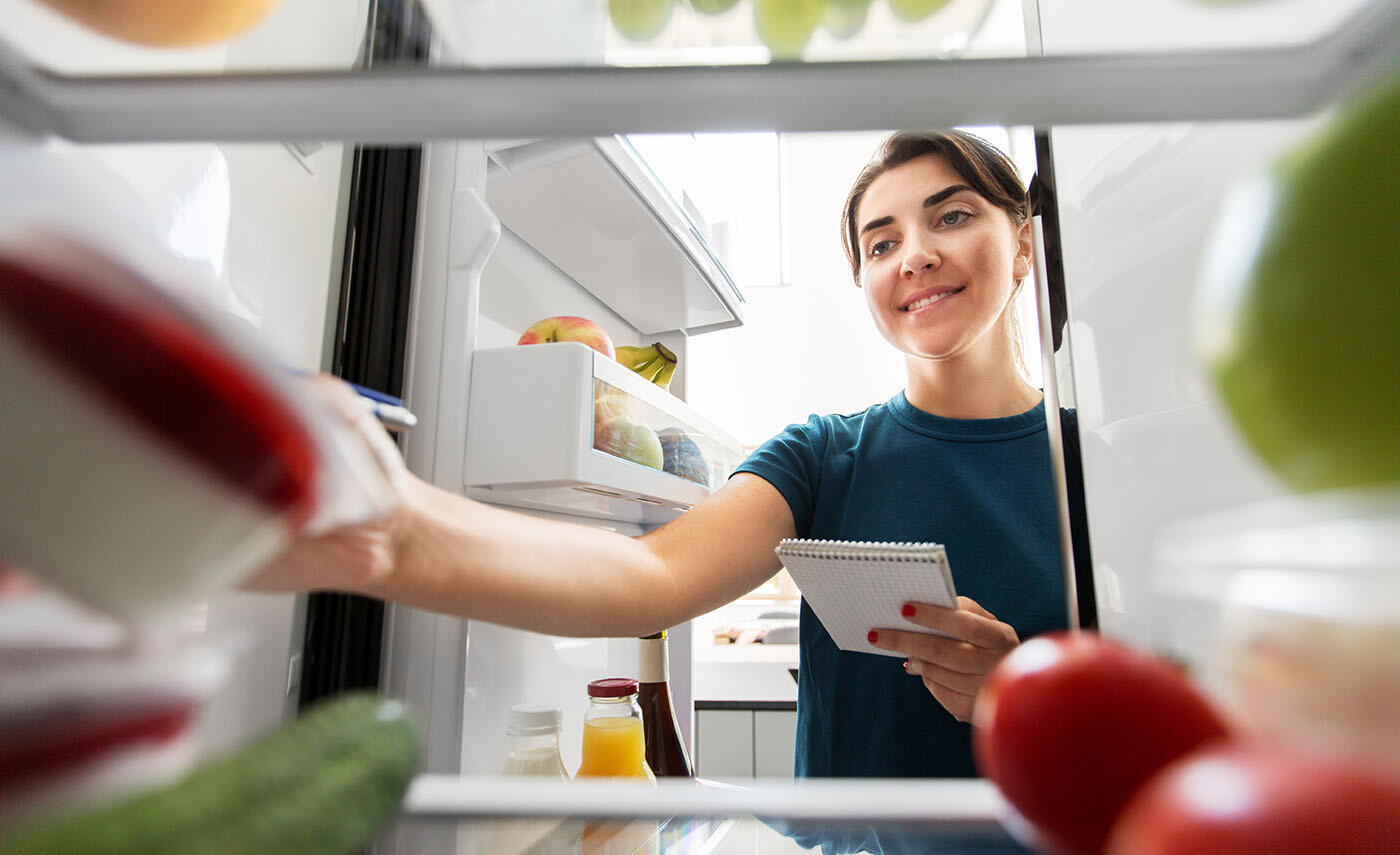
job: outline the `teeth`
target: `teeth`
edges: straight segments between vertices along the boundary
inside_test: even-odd
[[[952,291],[943,292],[923,298],[908,305],[903,310],[909,312],[915,311],[939,301],[960,291],[960,289]]]

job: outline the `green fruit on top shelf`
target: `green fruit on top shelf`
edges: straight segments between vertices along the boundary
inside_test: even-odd
[[[821,26],[836,39],[850,38],[858,33],[866,22],[871,4],[871,0],[829,0]]]
[[[759,39],[770,51],[774,60],[800,60],[803,51],[825,14],[826,0],[753,0],[754,22]]]
[[[738,0],[686,0],[695,12],[707,15],[719,15],[729,10],[738,4]]]
[[[951,0],[889,0],[890,9],[896,18],[906,22],[914,22],[922,20],[930,16],[948,4]]]
[[[671,16],[675,0],[608,0],[608,12],[610,21],[619,34],[630,40],[637,41],[648,41],[656,37],[664,28]]]
[[[1400,76],[1342,108],[1323,129],[1276,163],[1267,175],[1238,187],[1228,196],[1205,258],[1200,291],[1198,343],[1223,402],[1247,443],[1277,476],[1299,492],[1400,481],[1400,242]]]

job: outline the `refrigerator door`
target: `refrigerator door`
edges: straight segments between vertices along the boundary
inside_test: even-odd
[[[1198,617],[1178,611],[1180,604],[1161,598],[1152,578],[1154,543],[1168,522],[1284,493],[1240,440],[1202,366],[1194,336],[1197,307],[1193,301],[1207,238],[1216,226],[1221,199],[1233,185],[1252,176],[1322,120],[1318,117],[1293,121],[1124,124],[1053,128],[1051,139],[1070,321],[1058,375],[1078,413],[1099,619],[1103,632],[1161,649],[1171,649],[1184,638],[1203,629]],[[1108,30],[1087,34],[1075,10],[1042,4],[1041,29],[1047,53],[1097,48],[1111,37]],[[1276,6],[1274,26],[1302,28],[1308,9]],[[1160,49],[1178,37],[1170,28],[1149,46]]]

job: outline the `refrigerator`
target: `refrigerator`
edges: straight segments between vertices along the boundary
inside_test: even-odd
[[[704,361],[706,339],[743,336],[752,293],[735,282],[734,237],[644,155],[646,135],[771,131],[797,139],[914,127],[1008,127],[1053,200],[1043,208],[1038,291],[1053,277],[1063,283],[1069,317],[1058,352],[1042,341],[1043,383],[1059,404],[1077,409],[1084,489],[1082,507],[1059,488],[1065,532],[1071,515],[1088,527],[1092,549],[1069,560],[1087,594],[1066,604],[1109,636],[1190,656],[1211,609],[1196,617],[1157,590],[1158,549],[1172,524],[1286,494],[1238,440],[1194,352],[1192,290],[1224,192],[1323,122],[1333,104],[1396,68],[1400,10],[1391,0],[1277,0],[1255,3],[962,0],[911,24],[878,0],[852,34],[827,21],[796,56],[766,45],[751,0],[705,15],[700,4],[678,3],[649,38],[627,37],[602,0],[542,3],[285,0],[246,34],[202,48],[147,48],[94,34],[34,0],[23,0],[0,23],[0,129],[7,145],[56,147],[111,171],[140,196],[158,225],[220,287],[201,297],[250,325],[277,359],[301,371],[325,370],[402,398],[420,421],[399,443],[411,471],[442,488],[529,513],[640,535],[685,512],[737,466],[745,449],[719,419],[687,404],[687,386],[733,367]],[[557,638],[346,595],[272,596],[223,589],[194,607],[202,626],[243,639],[231,673],[200,718],[198,753],[209,757],[245,743],[318,699],[363,686],[406,701],[421,725],[428,784],[374,847],[382,853],[485,851],[472,823],[416,822],[414,817],[488,816],[479,779],[501,768],[506,710],[518,702],[562,705],[565,765],[575,767],[588,680],[636,674],[636,640]],[[710,486],[634,466],[590,448],[592,395],[605,382],[644,403],[657,425],[678,423],[702,439],[712,469]],[[624,345],[664,344],[680,356],[681,372],[665,395],[580,347],[515,348],[516,337],[534,321],[557,314],[590,317]],[[693,737],[690,626],[670,628],[671,683],[684,736]],[[852,817],[884,800],[890,818],[907,809],[896,789],[818,793],[805,809]],[[991,797],[980,791],[946,808],[948,823],[995,823]],[[663,787],[638,815],[713,809]],[[796,812],[788,791],[742,797]],[[504,784],[502,798],[532,798]]]

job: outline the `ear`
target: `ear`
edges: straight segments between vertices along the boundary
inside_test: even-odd
[[[1027,220],[1020,229],[1017,236],[1018,245],[1016,254],[1013,261],[1013,277],[1019,281],[1031,275],[1033,259],[1033,246],[1031,221]]]

